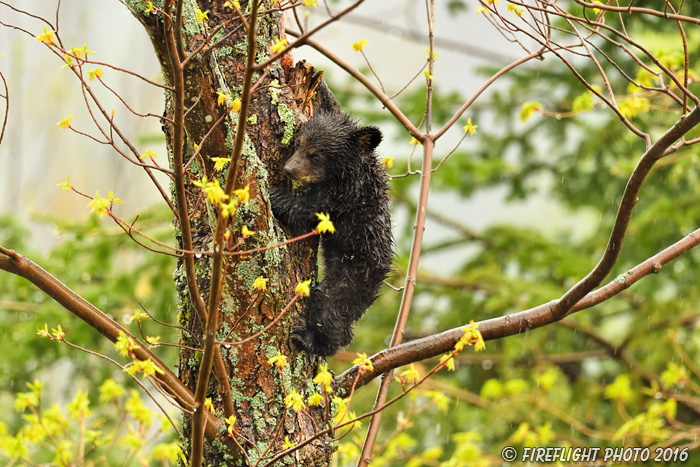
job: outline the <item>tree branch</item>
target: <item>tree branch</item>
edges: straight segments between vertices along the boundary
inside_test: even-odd
[[[401,366],[433,357],[452,350],[455,344],[464,333],[465,325],[438,334],[419,339],[379,352],[370,358],[374,371],[362,371],[356,386],[361,387],[384,373]],[[700,229],[697,229],[676,243],[663,250],[627,272],[622,274],[605,286],[587,294],[571,308],[570,314],[592,307],[609,299],[618,294],[649,274],[658,273],[664,265],[700,244]],[[561,320],[552,311],[556,301],[552,301],[524,311],[479,322],[478,327],[485,341],[495,340],[529,331]],[[339,391],[348,391],[355,380],[360,366],[356,365],[337,377],[336,381]]]
[[[330,17],[317,26],[305,32],[300,27],[300,32],[285,31],[297,38],[296,41],[286,46],[278,52],[271,55],[265,62],[254,65],[254,70],[259,71],[263,70],[278,59],[294,48],[300,47],[306,43],[307,39],[329,25],[339,20],[362,4],[365,0],[358,0],[347,8],[336,15],[330,15]],[[296,7],[293,10],[296,15]]]
[[[173,167],[178,214],[180,222],[182,245],[185,250],[192,251],[192,238],[186,194],[184,167],[184,130],[185,96],[184,69],[181,61],[177,41],[178,34],[175,30],[180,23],[179,17],[174,24],[173,19],[165,16],[166,29],[165,38],[175,92],[173,94],[173,136],[172,141]],[[203,323],[209,321],[206,308],[198,287],[194,255],[190,253],[184,253],[184,260],[188,291],[198,316]],[[221,354],[217,350],[216,358],[211,354],[206,371],[208,376],[213,360],[218,382],[224,393],[224,405],[226,417],[233,415],[233,406],[229,381]],[[209,430],[208,416],[209,412],[203,408],[204,396],[200,397],[198,384],[196,394],[193,398],[194,411],[192,437],[201,443],[205,430]],[[201,453],[196,455],[195,447],[197,443],[193,443],[191,460],[201,462]],[[172,6],[172,0],[168,0],[165,5],[168,11]],[[213,315],[215,311],[210,309],[208,315]]]
[[[410,134],[422,143],[424,138],[423,133],[417,128],[413,124],[389,98],[367,78],[364,75],[317,42],[307,38],[304,42],[325,56],[358,81],[376,97],[387,109],[406,129]],[[286,33],[296,37],[298,33],[287,28]]]
[[[440,138],[445,132],[451,128],[454,124],[482,93],[504,74],[513,69],[534,58],[540,57],[544,54],[543,47],[537,51],[529,54],[514,61],[492,75],[462,106],[440,130],[435,134],[434,139],[436,140]]]
[[[592,290],[599,285],[612,269],[618,258],[631,217],[634,207],[638,201],[638,197],[642,184],[657,161],[677,149],[671,147],[673,143],[680,139],[700,122],[700,107],[696,107],[688,114],[684,115],[645,152],[629,179],[624,191],[612,231],[603,257],[591,272],[568,291],[552,307],[551,311],[557,321],[569,313],[570,309]]]
[[[575,0],[578,4],[588,8],[610,11],[627,14],[638,13],[663,18],[668,18],[690,23],[700,24],[700,18],[695,18],[677,14],[671,14],[647,8],[643,8],[630,6],[618,6],[585,2],[581,0]]]
[[[156,373],[154,377],[168,394],[170,394],[182,407],[192,407],[194,403],[194,395],[163,362],[128,331],[108,316],[28,258],[13,251],[0,246],[0,269],[27,279],[67,310],[92,327],[112,342],[116,342],[121,332],[134,340],[138,347],[132,351],[136,357],[141,360],[151,359],[163,373]],[[224,425],[222,421],[208,411],[206,415],[207,425],[206,435],[213,439],[217,437],[220,430]]]
[[[432,128],[432,113],[433,95],[432,78],[434,59],[434,0],[430,0],[430,5],[426,1],[429,39],[427,84],[426,97],[426,132],[423,136],[423,156],[419,195],[408,267],[406,275],[402,298],[390,345],[392,347],[400,345],[403,340],[405,327],[411,309],[423,239],[432,170],[432,160],[435,141],[431,134]],[[387,400],[393,374],[391,370],[382,375],[382,377],[373,408],[376,413],[371,418],[357,467],[367,467],[371,460],[372,454],[382,417],[383,411],[377,409],[383,406]]]

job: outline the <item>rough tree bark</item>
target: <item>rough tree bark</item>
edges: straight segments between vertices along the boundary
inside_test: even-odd
[[[221,346],[223,365],[231,390],[237,431],[247,439],[237,439],[246,452],[233,452],[223,441],[227,433],[223,429],[219,439],[206,439],[203,465],[228,465],[235,459],[247,464],[280,451],[286,437],[294,443],[311,437],[324,426],[323,410],[309,410],[310,418],[285,409],[284,396],[291,388],[308,395],[318,363],[300,355],[289,339],[290,331],[302,307],[296,303],[281,321],[258,337],[239,345]],[[201,45],[208,33],[196,19],[196,8],[208,14],[208,31],[221,27],[210,43],[232,34],[212,50],[195,55],[185,68],[185,164],[191,158],[197,145],[204,139],[200,152],[185,172],[194,251],[211,251],[216,214],[203,202],[201,191],[191,183],[207,176],[209,180],[226,177],[215,172],[212,157],[230,157],[238,120],[229,116],[216,125],[228,110],[217,102],[217,92],[240,98],[247,57],[246,29],[233,9],[224,6],[224,1],[200,1],[183,1],[183,25],[181,34],[185,55]],[[280,168],[295,127],[312,110],[311,97],[321,75],[303,63],[293,69],[290,54],[253,77],[256,87],[251,99],[245,144],[240,161],[237,188],[250,186],[250,202],[241,206],[229,242],[238,242],[243,224],[258,234],[244,240],[241,250],[272,246],[284,240],[284,233],[274,224],[270,213],[268,191],[269,185],[281,183]],[[314,274],[316,240],[308,240],[243,256],[227,256],[225,260],[218,339],[241,340],[256,333],[272,322],[294,295],[294,286]],[[184,265],[181,261],[174,275],[179,296],[179,324],[189,331],[180,338],[183,344],[201,349],[204,324],[197,314],[187,285]],[[168,84],[172,85],[174,72],[166,43],[167,25],[162,16],[144,13],[144,2],[128,2],[133,13],[148,31]],[[284,34],[279,13],[266,12],[257,21],[257,63],[270,56],[270,44]],[[329,465],[332,450],[329,437],[322,437],[292,455],[294,465]],[[179,376],[191,390],[195,391],[201,353],[182,349],[179,361]],[[227,400],[220,374],[214,371],[207,392],[219,416],[228,416],[231,405]],[[198,254],[195,261],[199,289],[206,304],[212,268],[211,256]],[[289,358],[282,385],[280,371],[267,361],[279,351]],[[252,284],[259,275],[268,278],[268,292],[253,290]],[[172,116],[175,96],[170,91],[166,95],[166,116]],[[171,157],[174,143],[169,125],[163,125]],[[175,219],[178,246],[182,247],[181,219]],[[189,416],[185,416],[184,436],[189,440],[192,427]],[[241,1],[241,11],[249,11],[248,1]]]

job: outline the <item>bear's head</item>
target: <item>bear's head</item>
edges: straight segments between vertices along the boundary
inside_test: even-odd
[[[379,129],[375,127],[359,127],[344,113],[339,111],[323,112],[317,113],[300,127],[295,139],[294,152],[285,165],[283,171],[286,176],[293,180],[308,184],[334,183],[361,171],[364,159],[375,158],[374,151],[383,138]]]

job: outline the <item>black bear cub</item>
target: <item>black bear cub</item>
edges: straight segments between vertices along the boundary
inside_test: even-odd
[[[312,289],[307,304],[304,321],[294,329],[293,340],[297,346],[314,355],[331,356],[353,340],[353,326],[375,299],[384,279],[391,269],[393,245],[386,175],[374,152],[383,137],[376,127],[360,127],[336,105],[321,105],[311,119],[301,125],[296,135],[294,152],[285,165],[283,171],[286,176],[302,184],[294,193],[274,186],[270,192],[272,210],[276,218],[289,227],[294,236],[311,231],[320,222],[315,213],[328,213],[335,227],[335,233],[321,233],[320,242],[323,259],[323,280]]]

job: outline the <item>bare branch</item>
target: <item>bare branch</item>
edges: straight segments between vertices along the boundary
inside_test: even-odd
[[[367,79],[364,75],[317,42],[306,38],[305,43],[318,51],[339,66],[369,90],[406,129],[411,135],[422,143],[424,136],[422,132],[415,126],[410,121],[392,101],[379,89]],[[296,32],[286,28],[287,33],[294,36]]]
[[[128,331],[105,314],[31,260],[11,250],[0,246],[0,269],[25,278],[38,287],[64,308],[92,327],[112,342],[116,342],[121,332],[132,338],[138,347],[133,350],[135,357],[141,360],[152,360],[163,373],[157,373],[155,378],[165,391],[169,394],[183,407],[194,407],[194,395],[163,362]],[[217,437],[220,430],[224,425],[222,420],[207,411],[206,416],[207,422],[206,436],[213,438]]]
[[[285,48],[269,57],[267,61],[254,65],[254,68],[257,72],[266,68],[275,61],[294,48],[304,45],[307,41],[307,39],[330,24],[337,21],[349,13],[362,4],[365,0],[357,0],[357,1],[339,13],[331,17],[314,28],[305,32],[298,33],[298,32],[293,33],[289,31],[287,32],[297,38],[296,41],[286,46]]]
[[[540,57],[543,52],[542,48],[511,63],[500,70],[487,80],[477,92],[473,94],[470,98],[453,116],[434,136],[435,140],[439,139],[446,131],[454,125],[454,124],[479,96],[499,78],[504,74],[516,67],[534,58]]]
[[[391,341],[390,348],[400,345],[403,340],[405,326],[410,312],[415,288],[419,260],[423,241],[432,168],[432,160],[435,141],[430,133],[432,128],[432,103],[433,96],[432,77],[434,61],[434,0],[426,0],[429,42],[426,104],[426,132],[423,139],[423,156],[420,185],[419,198],[417,205],[415,225],[402,299]],[[372,452],[378,433],[383,411],[376,410],[385,405],[392,380],[392,371],[383,374],[373,408],[375,412],[370,420],[368,429],[358,463],[358,467],[364,467],[368,466],[372,457]]]
[[[553,307],[552,311],[558,320],[567,315],[571,308],[588,293],[601,283],[604,278],[609,274],[617,260],[620,252],[634,207],[638,201],[638,197],[642,184],[657,161],[664,156],[674,152],[677,148],[672,147],[673,143],[680,139],[700,122],[700,108],[696,107],[693,111],[683,116],[645,152],[629,179],[621,200],[620,205],[605,253],[594,269],[584,278],[567,292]]]
[[[412,341],[380,352],[371,357],[374,370],[370,372],[363,371],[357,386],[363,386],[383,373],[404,365],[440,355],[451,350],[459,339],[463,336],[465,327],[461,326],[441,333]],[[679,241],[646,260],[609,283],[605,286],[587,294],[572,307],[570,314],[592,307],[609,299],[618,294],[649,274],[658,273],[664,265],[696,246],[700,243],[700,228]],[[478,327],[485,341],[495,340],[529,331],[555,322],[560,319],[552,312],[556,301],[552,301],[524,311],[479,322]],[[354,380],[359,369],[358,364],[340,375],[336,379],[339,389],[347,391]]]
[[[1,145],[6,130],[9,113],[10,106],[10,102],[9,91],[6,80],[3,74],[0,72],[0,78],[2,81],[4,89],[4,94],[0,95],[5,101],[5,109],[3,121],[2,126],[0,130],[0,143]]]
[[[579,4],[589,8],[610,11],[627,14],[637,13],[664,18],[669,18],[674,20],[696,24],[700,24],[700,18],[695,18],[677,14],[671,14],[647,8],[628,6],[621,7],[608,4],[589,3],[582,0],[574,0]]]

